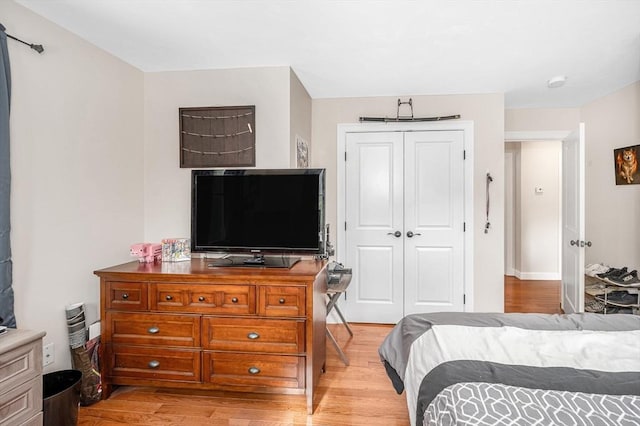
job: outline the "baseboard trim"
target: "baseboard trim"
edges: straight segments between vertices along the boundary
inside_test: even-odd
[[[561,273],[537,272],[519,272],[517,277],[522,280],[561,280]]]

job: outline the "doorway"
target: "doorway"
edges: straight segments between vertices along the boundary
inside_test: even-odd
[[[558,140],[536,140],[534,141],[510,141],[505,144],[505,275],[516,277],[521,280],[561,280],[562,208],[562,142]]]
[[[580,122],[576,130],[565,132],[547,132],[543,131],[523,132],[505,132],[505,142],[543,141],[561,141],[562,150],[561,155],[562,198],[561,227],[561,306],[565,313],[584,312],[584,270],[585,246],[589,246],[585,233],[585,124]],[[520,241],[526,241],[522,236]]]

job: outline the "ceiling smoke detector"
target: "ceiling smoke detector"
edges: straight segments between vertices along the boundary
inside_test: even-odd
[[[547,81],[547,86],[550,88],[557,88],[561,87],[565,84],[566,80],[566,76],[560,75],[561,76],[557,76],[553,77]]]

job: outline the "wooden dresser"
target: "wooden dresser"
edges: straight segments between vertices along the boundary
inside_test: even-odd
[[[42,425],[43,419],[42,350],[42,339],[45,333],[25,330],[10,329],[0,335],[0,426],[31,426]]]
[[[136,261],[96,271],[100,278],[103,363],[101,367],[103,397],[108,398],[114,385],[128,385],[296,394],[306,394],[308,412],[313,413],[313,393],[325,364],[326,270],[324,262],[308,260],[299,261],[291,268],[235,267],[211,267],[212,259],[197,259],[185,262],[145,264]]]

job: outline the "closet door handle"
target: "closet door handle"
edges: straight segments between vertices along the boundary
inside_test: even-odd
[[[396,231],[392,233],[392,232],[387,233],[387,235],[392,235],[398,238],[401,237],[402,233],[400,231]]]
[[[412,231],[408,231],[407,233],[407,237],[410,238],[412,238],[414,235],[417,236],[421,235],[421,233],[413,233]]]
[[[570,245],[573,246],[579,246],[579,240],[570,240]]]

